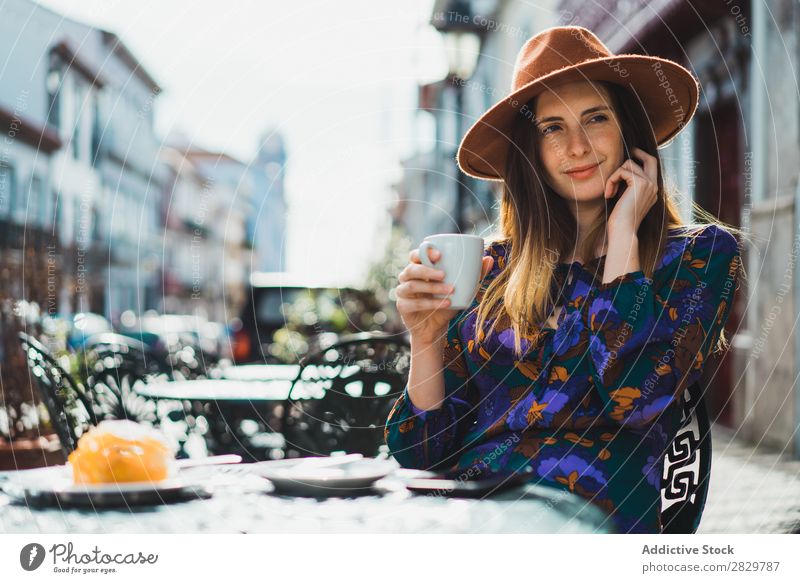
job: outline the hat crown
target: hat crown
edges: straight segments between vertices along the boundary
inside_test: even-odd
[[[578,64],[587,60],[614,56],[593,32],[583,27],[577,26],[563,26],[548,29],[529,39],[523,46],[518,54],[514,68],[511,90],[515,91],[541,77],[558,70]]]

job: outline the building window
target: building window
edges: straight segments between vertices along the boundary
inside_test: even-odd
[[[28,201],[27,218],[26,223],[32,225],[41,225],[45,223],[45,210],[46,202],[44,195],[43,180],[34,174],[31,179],[28,196]]]
[[[92,213],[92,224],[91,228],[92,232],[92,236],[91,238],[94,243],[101,241],[101,235],[100,214],[98,208],[93,208]]]
[[[49,217],[52,222],[53,232],[57,232],[59,227],[61,226],[61,216],[62,212],[61,207],[61,196],[59,192],[53,191],[52,196],[52,212],[49,213]]]
[[[91,137],[92,135],[91,146],[91,160],[92,166],[97,167],[99,163],[100,151],[100,144],[102,137],[102,129],[99,99],[96,99],[93,105],[93,115]]]
[[[27,200],[20,201],[22,204],[23,220],[26,225],[35,225],[39,224],[39,189],[42,185],[42,181],[37,176],[31,176],[31,180],[28,184],[28,193]]]
[[[16,188],[15,179],[15,174],[13,166],[0,163],[0,216],[6,216],[12,213],[13,203]]]
[[[47,91],[49,108],[47,116],[47,121],[50,126],[60,133],[60,125],[61,121],[60,110],[61,101],[60,97],[63,85],[63,68],[61,58],[55,53],[51,53],[50,58],[50,64],[46,81],[46,87]]]
[[[85,90],[76,81],[74,93],[74,100],[73,104],[74,108],[71,146],[73,158],[77,160],[83,159],[82,153],[83,147],[83,110],[85,98]]]
[[[16,179],[16,172],[14,172],[14,177],[13,190],[10,197],[11,207],[11,213],[15,221],[20,224],[24,224],[28,221],[27,212],[27,192],[24,186],[19,189]]]
[[[73,238],[78,248],[85,248],[86,244],[85,235],[83,228],[83,220],[81,202],[80,198],[78,197],[73,200],[73,210],[74,214],[73,219],[74,236]]]

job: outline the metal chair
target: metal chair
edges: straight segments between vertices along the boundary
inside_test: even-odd
[[[96,405],[97,414],[103,419],[127,419],[159,427],[174,435],[178,445],[177,458],[189,457],[186,447],[192,434],[202,434],[198,426],[198,414],[189,403],[163,401],[157,402],[139,394],[135,388],[140,384],[164,380],[176,380],[176,376],[181,377],[171,363],[167,352],[158,352],[143,342],[128,336],[112,333],[103,333],[91,337],[86,344],[87,349],[86,356],[88,368],[87,385]],[[168,419],[169,427],[164,424]]]
[[[282,430],[285,440],[284,457],[300,457],[310,455],[327,455],[335,451],[375,456],[381,454],[383,443],[383,426],[393,403],[402,392],[406,383],[410,361],[410,345],[406,336],[367,332],[342,337],[329,347],[321,347],[302,359],[300,370],[293,383],[282,417]]]
[[[160,421],[156,403],[138,394],[134,387],[139,383],[146,383],[154,379],[171,379],[171,370],[164,356],[158,354],[142,342],[130,337],[112,333],[102,333],[91,337],[86,343],[87,383],[88,388],[98,409],[98,414],[104,419],[126,419],[158,425]]]
[[[661,487],[661,518],[663,534],[691,534],[697,531],[705,504],[708,492],[712,455],[710,422],[702,396],[703,392],[700,384],[696,382],[685,390],[681,404],[682,408],[682,423],[665,455]]]
[[[29,367],[51,419],[51,423],[61,442],[65,457],[76,448],[78,439],[92,426],[96,425],[98,421],[91,398],[82,385],[74,380],[39,341],[21,331],[18,336]]]

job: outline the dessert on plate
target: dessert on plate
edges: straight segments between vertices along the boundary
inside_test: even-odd
[[[76,450],[69,454],[68,461],[72,469],[74,484],[97,484],[139,482],[156,482],[172,477],[175,470],[175,452],[162,432],[152,427],[143,425],[127,420],[106,420],[93,427],[79,438]]]

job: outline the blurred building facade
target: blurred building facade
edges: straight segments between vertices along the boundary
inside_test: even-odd
[[[81,223],[80,191],[85,187],[97,194],[99,182],[91,169],[86,119],[68,131],[66,116],[72,122],[80,108],[75,102],[80,95],[91,102],[97,90],[96,67],[73,57],[74,67],[69,74],[57,77],[51,72],[73,52],[76,45],[70,38],[82,38],[88,29],[77,23],[61,19],[55,14],[24,0],[13,0],[3,5],[3,17],[0,21],[0,54],[8,55],[0,80],[0,118],[4,137],[0,145],[0,231],[6,260],[22,265],[23,247],[30,244],[47,250],[49,261],[62,268],[67,255],[74,255]],[[65,273],[63,289],[49,290],[46,310],[54,314],[75,297],[75,269]],[[57,90],[65,97],[54,106],[53,95]]]
[[[4,223],[4,246],[17,249],[40,233],[54,241],[51,247],[40,247],[58,265],[64,281],[48,300],[47,313],[67,314],[90,310],[112,317],[127,309],[145,310],[155,304],[158,241],[157,220],[158,200],[152,193],[160,190],[158,173],[154,171],[158,142],[153,131],[152,104],[161,89],[115,35],[66,18],[29,0],[10,0],[3,5],[0,23],[0,53],[7,59],[0,81],[0,112],[5,128],[0,167],[0,218]]]
[[[251,273],[255,271],[279,271],[284,263],[287,209],[284,186],[286,155],[282,137],[276,132],[270,131],[265,134],[255,158],[249,164],[223,152],[210,151],[195,144],[185,136],[174,135],[163,145],[160,158],[166,173],[160,208],[160,226],[164,236],[164,245],[161,251],[161,290],[157,310],[166,313],[194,314],[218,322],[226,322],[238,316],[244,304]]]
[[[248,164],[224,153],[207,151],[181,137],[163,148],[161,158],[167,172],[161,208],[161,225],[164,235],[162,275],[163,293],[158,309],[163,312],[199,314],[212,320],[223,322],[238,316],[243,305],[251,272],[280,271],[284,263],[287,207],[284,193],[285,149],[281,135],[271,130],[265,134],[255,158]]]
[[[252,265],[253,241],[249,236],[247,225],[249,218],[255,214],[254,184],[249,165],[229,155],[194,147],[183,153],[203,180],[204,187],[200,200],[194,200],[200,222],[205,226],[208,239],[208,255],[200,258],[192,251],[193,270],[199,268],[199,277],[202,282],[203,295],[211,301],[211,310],[206,316],[214,321],[225,322],[239,315],[240,309],[244,304]]]
[[[484,210],[499,195],[498,185],[457,176],[454,151],[467,128],[490,106],[508,93],[516,54],[527,39],[543,29],[558,25],[587,26],[615,53],[653,54],[675,60],[694,72],[701,84],[701,99],[696,116],[674,141],[659,149],[666,183],[676,191],[684,220],[693,221],[691,201],[727,223],[753,233],[753,245],[745,241],[742,252],[750,282],[742,282],[726,330],[733,347],[725,357],[707,367],[708,404],[714,421],[741,430],[750,440],[785,447],[791,443],[794,456],[800,458],[800,336],[795,331],[796,314],[800,311],[800,272],[794,267],[800,248],[800,166],[800,111],[796,82],[800,58],[800,5],[790,0],[777,0],[768,6],[758,0],[690,4],[681,0],[608,0],[602,3],[586,3],[579,0],[553,0],[545,2],[436,0],[431,21],[456,13],[458,22],[471,24],[480,41],[480,57],[469,79],[449,78],[420,87],[419,108],[434,119],[437,143],[432,151],[420,152],[406,160],[393,218],[409,233],[415,246],[426,234],[460,231],[486,235],[486,220],[495,221],[496,213],[476,213],[473,204]],[[456,197],[458,179],[468,183],[468,199]],[[464,216],[463,226],[452,218]],[[460,102],[454,98],[459,84]]]
[[[208,259],[213,257],[209,209],[208,203],[213,185],[209,183],[180,148],[166,146],[161,151],[161,158],[167,170],[164,192],[161,202],[161,226],[164,236],[160,282],[162,286],[162,295],[158,311],[169,314],[208,314],[214,312],[215,291],[208,288],[205,278],[209,269]]]
[[[165,178],[164,169],[159,160],[160,141],[154,130],[154,102],[162,89],[115,34],[104,31],[98,31],[108,56],[103,63],[103,73],[109,81],[99,100],[96,125],[97,157],[95,165],[100,176],[102,190],[97,205],[97,242],[101,252],[99,261],[88,273],[102,281],[97,287],[105,292],[104,301],[90,305],[91,311],[108,314],[113,320],[125,310],[132,309],[137,313],[157,308],[161,289],[158,277],[163,238],[159,223],[161,194]]]
[[[250,239],[254,245],[254,250],[252,271],[265,272],[286,272],[285,251],[287,228],[287,204],[285,196],[285,181],[287,154],[283,137],[274,129],[269,129],[263,134],[258,152],[249,170],[253,180],[255,211],[249,218],[247,227]]]
[[[117,35],[65,17],[30,0],[9,0],[0,7],[0,51],[5,61],[0,78],[0,246],[6,259],[22,266],[24,245],[46,254],[62,276],[43,309],[52,316],[91,310],[116,322],[127,309],[139,314],[148,310],[199,315],[223,322],[237,316],[243,302],[251,271],[277,271],[284,268],[286,224],[284,181],[286,153],[282,137],[275,131],[266,131],[255,160],[248,164],[222,153],[183,144],[164,145],[156,134],[154,112],[162,88]],[[22,282],[13,293],[22,298]]]

